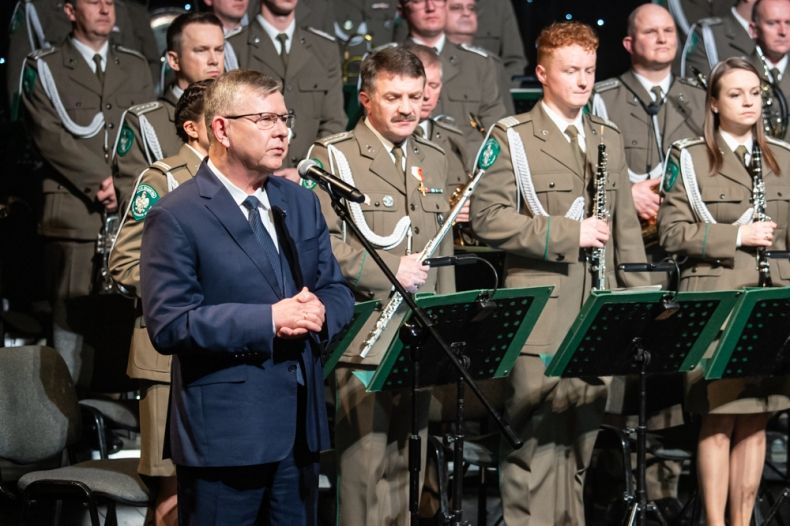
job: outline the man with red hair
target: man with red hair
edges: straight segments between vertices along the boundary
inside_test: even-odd
[[[509,377],[511,391],[506,404],[506,416],[525,445],[514,451],[506,443],[501,462],[500,486],[506,525],[584,524],[582,485],[606,402],[606,382],[602,379],[562,379],[545,377],[544,357],[554,354],[590,291],[594,278],[590,255],[593,248],[605,248],[607,288],[648,284],[647,276],[615,274],[617,262],[645,260],[639,224],[633,206],[621,134],[611,122],[582,112],[594,85],[598,39],[590,27],[577,21],[549,25],[539,36],[536,74],[544,89],[543,98],[530,112],[500,120],[491,130],[483,151],[501,151],[473,196],[471,217],[474,231],[484,241],[507,252],[505,284],[509,287],[553,286],[553,293]],[[597,219],[591,212],[594,196],[598,144],[604,144],[609,158],[606,197],[610,220]]]

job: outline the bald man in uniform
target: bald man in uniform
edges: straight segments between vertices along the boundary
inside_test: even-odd
[[[102,227],[103,214],[116,212],[118,205],[111,169],[111,148],[120,129],[121,116],[126,107],[154,97],[149,66],[145,57],[136,52],[110,43],[109,38],[115,24],[116,12],[112,0],[87,1],[73,0],[64,3],[64,10],[72,25],[72,35],[60,45],[31,55],[27,59],[23,76],[23,98],[26,120],[35,146],[49,166],[43,184],[44,203],[39,231],[44,237],[46,280],[53,308],[53,344],[62,354],[76,383],[81,386],[90,378],[91,358],[73,324],[82,315],[69,300],[89,295],[92,287],[92,269],[97,235]]]
[[[553,23],[538,36],[537,76],[544,89],[543,99],[530,112],[500,120],[488,133],[502,150],[472,197],[472,227],[481,240],[506,252],[505,279],[506,287],[554,286],[553,292],[509,377],[510,389],[505,415],[525,445],[515,451],[504,443],[500,465],[500,485],[505,523],[517,525],[584,524],[583,484],[599,425],[603,419],[607,391],[604,379],[547,378],[542,356],[553,355],[590,292],[594,276],[589,257],[591,249],[606,247],[606,288],[648,284],[647,276],[615,272],[617,262],[645,260],[637,217],[633,207],[621,133],[613,123],[581,111],[590,98],[594,80],[598,40],[591,27],[577,22]],[[605,222],[591,214],[595,191],[598,144],[604,143],[608,157],[607,204],[610,220]]]

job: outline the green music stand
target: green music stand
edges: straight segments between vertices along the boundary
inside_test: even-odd
[[[654,506],[648,504],[645,487],[647,390],[646,383],[648,374],[665,374],[689,371],[699,362],[709,345],[713,341],[740,293],[736,291],[696,292],[676,293],[657,290],[594,291],[585,303],[558,350],[546,369],[546,375],[575,378],[635,374],[639,374],[639,417],[637,429],[637,462],[636,493],[632,489],[630,479],[626,479],[627,524],[645,526],[647,511],[656,512],[663,523],[663,518]]]
[[[323,372],[325,381],[329,377],[340,359],[353,340],[375,310],[376,311],[380,306],[379,300],[371,300],[356,304],[352,318],[348,326],[345,330],[335,341],[330,347],[327,352],[327,358],[323,367]]]
[[[524,289],[499,289],[492,293],[482,290],[467,291],[452,294],[418,297],[416,301],[435,321],[435,325],[441,335],[449,345],[464,343],[470,358],[468,370],[474,381],[508,376],[526,340],[547,301],[552,288],[548,286]],[[411,361],[409,354],[413,345],[405,343],[398,331],[384,355],[379,366],[373,371],[356,371],[355,375],[363,382],[368,392],[408,388],[411,382]],[[423,387],[455,383],[457,379],[456,371],[450,362],[434,342],[426,340],[420,344],[420,373],[417,387]],[[481,307],[481,301],[485,301],[488,307]],[[484,316],[482,309],[491,309]],[[408,323],[410,315],[403,322]]]
[[[790,373],[790,287],[777,287],[775,288],[750,288],[744,289],[731,315],[718,346],[710,360],[703,361],[706,380],[752,376],[776,376]]]

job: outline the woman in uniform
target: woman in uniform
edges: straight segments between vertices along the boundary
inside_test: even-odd
[[[730,58],[718,64],[709,77],[703,138],[677,141],[672,147],[662,183],[665,198],[658,215],[660,242],[664,249],[678,256],[681,266],[680,291],[728,290],[759,285],[756,255],[760,247],[786,251],[788,244],[788,218],[790,210],[790,144],[764,136],[761,117],[761,86],[757,70],[743,58]],[[705,381],[698,370],[687,377],[687,409],[702,417],[698,444],[698,473],[708,526],[725,525],[725,508],[729,502],[729,525],[748,526],[761,478],[765,454],[765,426],[774,412],[789,408],[788,384],[785,378],[754,378]],[[767,214],[772,220],[759,221],[753,215],[753,179],[749,166],[755,142],[761,149]],[[790,284],[790,261],[770,261],[770,274],[774,286]]]

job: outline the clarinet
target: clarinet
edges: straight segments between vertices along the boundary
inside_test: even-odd
[[[752,151],[750,169],[753,183],[752,196],[753,204],[755,212],[754,221],[770,221],[771,219],[766,213],[766,204],[765,183],[762,171],[762,158],[760,146],[755,139]],[[761,287],[772,287],[773,285],[770,273],[770,264],[766,254],[766,247],[758,247],[756,253],[756,259],[759,278],[758,285]]]
[[[603,221],[607,220],[609,216],[606,203],[607,165],[607,156],[605,144],[601,143],[598,146],[598,158],[595,182],[595,192],[593,206],[593,213],[596,218]],[[603,290],[607,289],[606,276],[606,249],[605,246],[601,248],[593,248],[590,255],[591,269],[593,276],[593,290]]]

